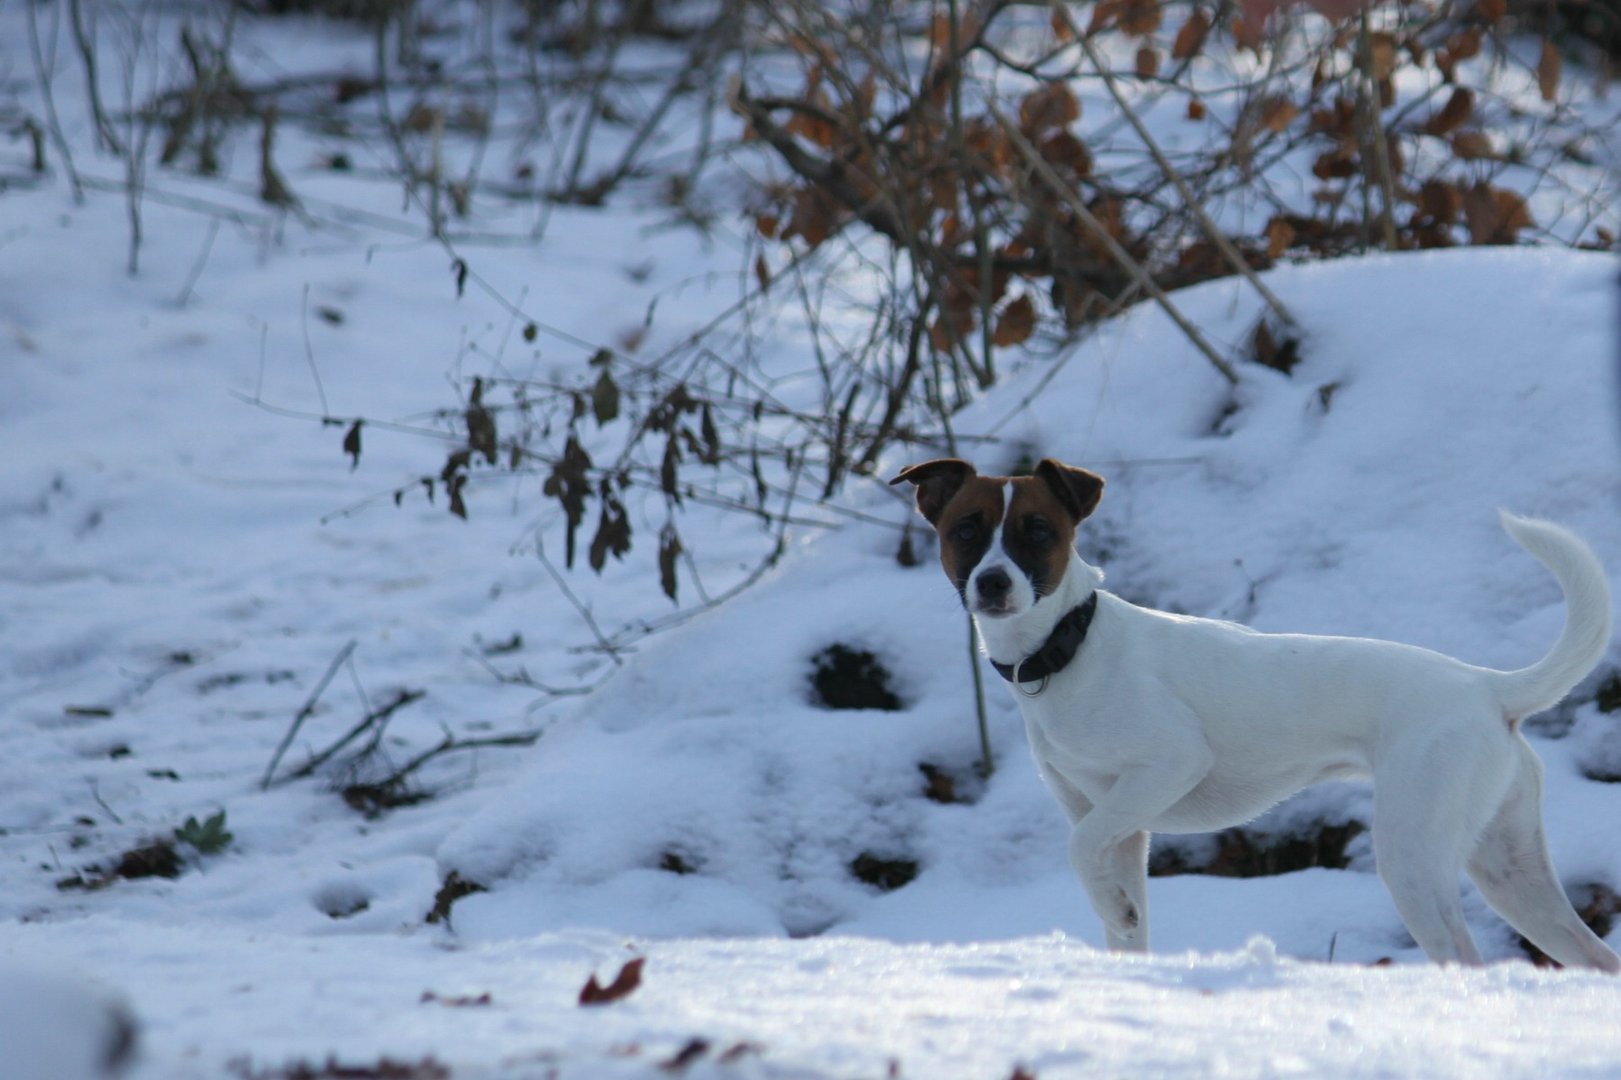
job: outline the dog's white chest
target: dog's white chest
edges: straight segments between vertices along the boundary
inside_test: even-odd
[[[1051,687],[1032,697],[1015,686],[1013,691],[1024,719],[1032,751],[1044,768],[1054,770],[1093,799],[1106,792],[1120,772],[1143,749],[1119,715],[1111,716],[1108,711],[1089,708],[1073,695],[1054,694]]]

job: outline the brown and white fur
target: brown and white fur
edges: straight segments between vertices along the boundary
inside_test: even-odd
[[[1146,866],[1150,833],[1206,832],[1245,822],[1306,785],[1333,778],[1372,777],[1374,791],[1373,845],[1379,872],[1413,938],[1434,961],[1477,964],[1482,960],[1461,913],[1458,874],[1467,871],[1488,903],[1531,942],[1561,964],[1621,973],[1621,958],[1580,921],[1554,873],[1541,822],[1542,767],[1518,727],[1526,716],[1556,704],[1599,660],[1610,638],[1610,595],[1601,565],[1583,542],[1557,525],[1502,514],[1503,528],[1555,575],[1566,597],[1567,623],[1551,653],[1531,667],[1505,672],[1473,666],[1431,651],[1383,640],[1260,633],[1233,623],[1171,614],[1136,606],[1101,590],[1089,633],[1075,657],[1045,683],[1012,684],[1040,772],[1070,820],[1069,858],[1103,924],[1110,948],[1148,949]],[[1096,589],[1103,576],[1073,550],[1076,527],[1097,507],[1105,482],[1093,473],[1046,459],[1027,477],[980,476],[967,462],[949,458],[910,466],[895,478],[915,484],[918,510],[938,530],[942,565],[972,614],[989,657],[1011,666],[1041,647],[1059,619]]]

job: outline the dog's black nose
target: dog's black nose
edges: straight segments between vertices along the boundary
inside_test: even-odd
[[[998,568],[984,570],[976,579],[976,589],[981,599],[993,602],[1006,598],[1012,587],[1012,580],[1005,570]]]

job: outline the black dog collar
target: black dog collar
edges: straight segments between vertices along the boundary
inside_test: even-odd
[[[992,660],[992,666],[1008,682],[1027,683],[1041,681],[1062,670],[1073,658],[1085,640],[1097,606],[1097,593],[1095,589],[1084,602],[1072,609],[1060,619],[1043,645],[1016,665],[1008,665]]]

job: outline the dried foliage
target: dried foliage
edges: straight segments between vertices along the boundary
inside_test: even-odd
[[[1350,865],[1349,845],[1367,830],[1362,821],[1321,821],[1280,834],[1263,833],[1244,826],[1156,845],[1148,870],[1153,877],[1189,874],[1245,878],[1277,875],[1314,867],[1341,869]]]
[[[606,985],[600,984],[593,973],[580,991],[578,1002],[580,1006],[597,1006],[615,1003],[624,999],[640,987],[645,957],[635,957],[624,963],[614,980]]]
[[[1569,166],[1571,147],[1608,137],[1583,129],[1580,111],[1566,106],[1570,73],[1554,45],[1515,52],[1516,15],[1494,0],[1455,0],[1424,11],[1328,5],[1329,18],[1173,0],[1106,0],[1090,6],[928,2],[834,7],[802,1],[744,8],[743,65],[726,98],[750,144],[780,167],[750,206],[749,290],[726,325],[647,360],[633,346],[595,349],[578,379],[474,381],[468,403],[441,417],[459,435],[441,470],[419,486],[465,516],[467,483],[485,471],[534,472],[556,509],[566,568],[582,560],[598,573],[631,553],[653,495],[658,588],[678,602],[692,567],[681,511],[696,504],[741,511],[778,530],[796,519],[796,499],[831,497],[896,442],[951,443],[951,414],[997,378],[1005,354],[1051,351],[1121,307],[1151,296],[1175,313],[1167,294],[1186,285],[1291,261],[1373,250],[1520,243],[1549,237],[1605,245],[1606,177],[1584,193]],[[773,396],[729,351],[753,349],[743,325],[785,302],[798,299],[817,337],[820,392],[791,402]],[[834,277],[854,269],[877,281],[868,341],[824,341],[807,275]],[[1270,311],[1248,341],[1220,347],[1183,328],[1228,380],[1245,360],[1289,372],[1302,356],[1290,313],[1256,281]],[[1530,200],[1543,184],[1558,184],[1565,209],[1559,223],[1539,223]],[[1540,116],[1526,111],[1528,93],[1554,105]],[[1167,115],[1182,126],[1166,148]]]
[[[1098,0],[1089,4],[1000,0],[744,0],[506,5],[387,0],[253,0],[170,24],[133,16],[77,27],[64,3],[30,6],[68,25],[86,75],[123,33],[128,57],[169,49],[166,76],[147,98],[90,105],[101,152],[127,166],[134,266],[147,166],[213,176],[234,139],[258,180],[254,214],[198,203],[199,211],[263,226],[292,214],[316,228],[367,221],[364,210],[305,198],[275,158],[276,131],[303,125],[387,149],[387,172],[445,255],[455,296],[481,293],[511,313],[515,342],[548,356],[547,377],[517,378],[500,362],[481,369],[426,433],[445,441],[443,456],[391,497],[430,500],[461,519],[476,513],[484,481],[516,478],[547,506],[534,549],[602,575],[627,560],[683,614],[721,601],[773,565],[790,525],[838,523],[838,493],[897,443],[958,451],[951,418],[1014,362],[1058,354],[1099,319],[1148,298],[1176,316],[1174,290],[1219,276],[1246,275],[1265,302],[1268,318],[1241,342],[1210,342],[1191,323],[1177,323],[1226,380],[1254,361],[1287,373],[1303,356],[1291,315],[1253,274],[1278,262],[1359,252],[1546,241],[1613,246],[1615,135],[1585,120],[1594,64],[1615,50],[1610,9],[1510,0],[1445,0],[1426,6],[1324,0],[1278,12],[1275,0]],[[639,329],[586,341],[543,325],[477,273],[482,242],[546,244],[550,209],[629,197],[658,204],[673,225],[742,235],[738,302],[697,333],[660,350],[652,310]],[[238,55],[242,21],[311,8],[370,30],[372,68],[253,80]],[[759,563],[721,589],[700,580],[694,507],[733,511],[759,523]],[[756,360],[774,326],[791,313],[808,329],[815,368],[787,393]],[[401,426],[376,417],[325,415],[348,466],[360,469],[365,443]],[[69,174],[78,181],[55,113],[12,122]],[[491,237],[479,209],[534,206],[527,233]],[[666,621],[592,633],[608,657]],[[833,329],[832,308],[860,315],[861,336]],[[488,151],[496,137],[515,150],[504,176]],[[325,166],[355,172],[352,155],[334,151]]]
[[[984,383],[995,374],[991,351],[1025,343],[1037,327],[1036,305],[1071,329],[1141,297],[1127,260],[1140,263],[1167,289],[1240,271],[1224,247],[1258,270],[1284,257],[1325,257],[1380,247],[1402,249],[1522,242],[1540,232],[1526,197],[1563,153],[1592,135],[1572,111],[1530,118],[1503,69],[1524,68],[1545,103],[1560,103],[1565,68],[1557,43],[1543,37],[1535,61],[1521,61],[1510,47],[1515,23],[1500,0],[1458,0],[1424,9],[1374,9],[1335,22],[1274,14],[1271,29],[1230,7],[1156,0],[1106,0],[1090,5],[1053,4],[1043,26],[1025,4],[920,4],[878,26],[811,3],[774,6],[774,23],[800,63],[802,84],[790,92],[736,91],[732,104],[792,174],[755,215],[759,235],[802,252],[857,226],[886,237],[910,262],[931,347]],[[1181,112],[1190,128],[1175,162],[1163,154],[1146,127],[1118,122],[1148,112]],[[1107,92],[1113,108],[1099,121],[1082,104]],[[1608,244],[1611,237],[1580,225],[1568,238]],[[1051,176],[1089,208],[1101,229],[1088,222]],[[999,107],[1017,126],[998,123]]]

